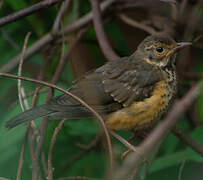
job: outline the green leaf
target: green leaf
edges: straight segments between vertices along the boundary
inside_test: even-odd
[[[27,5],[26,1],[22,0],[7,0],[6,2],[16,11],[17,11],[26,7],[27,7]]]
[[[177,136],[174,136],[171,132],[168,137],[166,138],[168,139],[165,139],[162,145],[161,151],[163,151],[164,155],[167,155],[173,153],[176,149],[179,143],[179,140],[175,137]]]

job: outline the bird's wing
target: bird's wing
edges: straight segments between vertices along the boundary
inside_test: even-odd
[[[97,73],[101,73],[103,77],[102,79],[102,83],[104,88],[104,91],[111,96],[114,100],[115,101],[120,103],[125,107],[130,105],[131,103],[135,101],[139,101],[145,98],[150,97],[152,91],[155,84],[155,83],[159,81],[161,76],[160,77],[159,71],[150,65],[137,63],[133,63],[127,62],[130,60],[128,59],[121,59],[120,64],[121,65],[119,65],[115,63],[109,63],[96,70]]]
[[[157,74],[157,70],[153,69],[151,65],[149,66],[146,65],[144,66],[139,63],[133,63],[129,62],[129,58],[122,58],[117,61],[108,63],[92,72],[80,79],[74,84],[70,90],[72,93],[80,98],[99,112],[109,113],[120,109],[124,106],[129,106],[132,102],[141,100],[150,96],[154,86],[154,84],[160,80],[160,76]],[[59,105],[62,107],[68,105],[80,105],[80,103],[68,95],[64,94],[53,99],[48,103],[53,105],[51,106]]]

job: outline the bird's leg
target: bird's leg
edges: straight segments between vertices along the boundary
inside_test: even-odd
[[[123,159],[131,152],[133,151],[130,149],[129,149],[127,150],[121,155],[121,159]]]
[[[137,131],[133,130],[133,136],[128,139],[128,142],[131,142],[137,137],[141,138],[142,140],[146,138],[148,135],[148,131],[142,130],[144,131]],[[130,152],[133,152],[131,151],[133,150],[129,149],[122,154],[122,159],[126,157]]]
[[[133,130],[132,133],[133,131],[133,136],[131,136],[128,140],[128,142],[132,142],[137,136],[137,131]]]
[[[122,159],[124,159],[129,153],[133,151],[133,150],[128,147],[128,151],[127,149],[121,156]],[[133,136],[132,136],[126,141],[131,142],[137,137],[137,132],[135,131],[133,131]]]
[[[141,155],[141,153],[131,144],[126,140],[119,135],[113,131],[110,131],[111,134],[122,143],[129,149],[127,151],[123,153],[121,157],[123,158],[127,156],[130,152],[135,152],[143,158],[144,162],[147,162],[147,159]]]
[[[133,136],[128,139],[129,142],[133,141],[136,137],[142,138],[141,139],[141,140],[145,139],[148,135],[149,131],[145,130],[139,131],[133,130],[132,133],[133,131]]]

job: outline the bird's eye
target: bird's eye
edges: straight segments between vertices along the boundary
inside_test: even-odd
[[[163,52],[163,48],[161,47],[157,47],[156,50],[158,53],[162,53]]]

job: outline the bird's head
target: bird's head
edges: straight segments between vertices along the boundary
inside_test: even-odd
[[[193,43],[187,42],[176,43],[172,38],[171,38],[165,35],[151,35],[153,36],[149,36],[142,41],[138,47],[138,52],[141,53],[142,56],[147,63],[157,66],[161,68],[167,67],[168,68],[174,67],[176,52],[184,47],[191,45]]]

